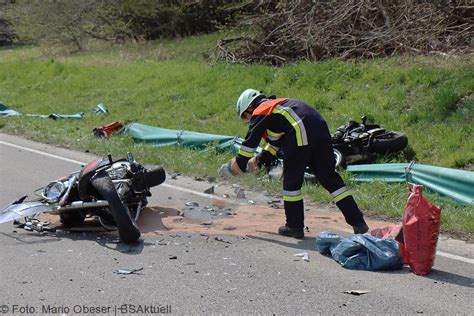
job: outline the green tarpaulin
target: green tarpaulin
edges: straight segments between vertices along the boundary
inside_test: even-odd
[[[408,181],[425,186],[429,190],[439,193],[441,195],[449,197],[461,205],[474,205],[474,172],[434,166],[419,164],[415,164],[408,175]],[[382,181],[383,182],[402,182],[406,180],[405,175],[405,171],[409,164],[407,163],[396,163],[394,164],[374,164],[356,165],[348,166],[347,170],[355,181],[360,182]]]
[[[22,114],[18,112],[9,108],[3,104],[1,102],[0,105],[0,117],[15,116],[21,115]]]
[[[131,135],[135,141],[149,144],[158,147],[173,145],[179,145],[199,149],[206,149],[211,144],[217,144],[217,148],[223,150],[230,150],[235,153],[239,150],[242,139],[238,137],[203,133],[182,130],[168,129],[150,126],[137,123],[132,123],[125,126],[123,133]]]

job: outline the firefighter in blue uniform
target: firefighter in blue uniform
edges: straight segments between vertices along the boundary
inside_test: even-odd
[[[229,177],[257,171],[259,167],[274,161],[279,150],[283,152],[284,159],[283,182],[283,196],[286,219],[286,224],[279,228],[278,234],[286,236],[300,238],[304,238],[304,211],[303,198],[301,190],[304,179],[305,170],[308,165],[316,176],[319,182],[332,196],[335,203],[343,214],[347,223],[353,227],[354,233],[364,233],[368,231],[368,227],[354,199],[340,176],[335,170],[335,160],[331,143],[331,136],[326,123],[320,114],[314,108],[299,100],[284,98],[270,98],[255,89],[247,89],[239,97],[236,107],[237,113],[241,119],[249,122],[249,129],[237,156],[220,168],[219,173],[221,177]],[[262,139],[266,142],[262,152],[256,155],[256,150]]]

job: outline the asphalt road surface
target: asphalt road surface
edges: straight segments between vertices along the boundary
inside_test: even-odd
[[[106,315],[137,314],[278,314],[473,314],[474,258],[472,245],[444,237],[439,242],[434,270],[426,277],[415,276],[407,267],[399,271],[379,272],[358,271],[343,269],[331,258],[320,255],[314,248],[315,230],[302,241],[286,238],[270,233],[257,233],[244,236],[214,235],[163,229],[155,231],[148,231],[136,246],[119,243],[114,233],[106,233],[100,230],[60,230],[52,234],[34,233],[15,228],[10,223],[0,224],[0,313],[11,315],[32,314],[102,314]],[[80,162],[91,161],[92,156],[0,134],[0,209],[21,195],[27,194],[55,179],[78,169]],[[170,207],[172,203],[195,200],[205,203],[209,196],[192,192],[200,192],[208,184],[183,177],[180,182],[154,188],[150,205]],[[144,268],[135,274],[124,275],[115,273],[118,269],[133,269]],[[307,251],[311,260],[307,263],[293,254]],[[351,290],[367,291],[362,296],[344,293]],[[256,201],[260,195],[254,192]]]

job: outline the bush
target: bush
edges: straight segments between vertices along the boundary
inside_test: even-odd
[[[288,1],[262,1],[251,10],[246,10],[246,15],[240,19],[238,26],[243,35],[237,48],[229,49],[225,46],[230,40],[225,40],[218,45],[220,59],[243,62],[265,62],[276,64],[297,60],[307,60],[314,61],[331,57],[344,58],[369,58],[406,53],[424,54],[431,53],[443,54],[454,49],[471,49],[474,33],[474,7],[466,1],[456,0],[436,1],[390,0],[351,0],[347,1],[325,0],[290,0]]]
[[[0,2],[0,46],[10,45],[13,41],[15,36],[10,24],[6,17],[4,12],[6,11],[8,5],[10,5],[10,2],[6,1],[4,2]]]
[[[242,9],[240,5],[227,4],[226,0],[175,1],[153,0],[104,0],[100,1],[88,0],[75,1],[65,0],[46,0],[40,1],[18,0],[9,7],[8,17],[18,34],[20,42],[40,42],[48,44],[64,44],[71,45],[80,51],[83,47],[85,40],[92,38],[114,42],[123,42],[131,39],[135,41],[150,40],[165,37],[182,37],[195,34],[215,32],[220,25],[229,21],[237,13]]]

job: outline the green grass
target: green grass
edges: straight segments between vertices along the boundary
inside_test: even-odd
[[[169,40],[140,44],[129,44],[110,48],[91,43],[87,52],[71,55],[51,49],[29,47],[0,50],[0,102],[22,113],[65,113],[87,112],[84,120],[54,120],[22,117],[0,119],[0,131],[22,135],[39,141],[69,146],[70,148],[103,154],[109,151],[122,155],[126,149],[133,151],[138,158],[149,163],[161,163],[168,169],[187,174],[215,175],[218,166],[230,158],[230,154],[215,155],[212,151],[205,154],[182,148],[155,148],[134,144],[129,138],[115,137],[109,140],[97,141],[91,132],[94,127],[113,121],[134,122],[163,127],[221,134],[245,136],[246,126],[236,118],[234,104],[241,91],[249,87],[254,87],[269,93],[303,99],[317,108],[327,120],[331,130],[349,120],[368,115],[389,129],[404,131],[409,136],[410,147],[398,158],[385,158],[383,162],[404,161],[416,158],[420,163],[474,170],[474,95],[474,65],[470,58],[404,57],[357,62],[327,61],[315,64],[300,63],[277,68],[260,65],[232,65],[210,61],[213,46],[220,35],[213,34],[174,41]],[[406,199],[406,189],[404,185],[373,183],[354,186],[357,201],[369,213],[400,219]],[[444,205],[442,231],[466,234],[471,237],[474,233],[474,211],[472,207],[460,207],[429,193],[429,198]],[[262,189],[278,190],[280,185],[250,176],[239,180],[249,186]],[[329,195],[320,188],[308,186],[305,190],[308,196],[323,203],[330,202]],[[102,101],[111,112],[108,117],[93,114],[92,109]]]

